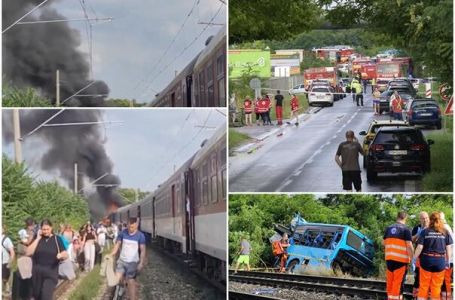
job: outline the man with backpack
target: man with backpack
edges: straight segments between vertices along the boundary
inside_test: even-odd
[[[1,238],[2,242],[2,290],[4,296],[9,296],[11,291],[10,292],[9,281],[11,273],[11,265],[14,260],[15,256],[14,246],[10,238],[6,236],[5,231],[5,227],[3,224],[2,229],[2,234]]]
[[[130,300],[138,300],[136,281],[136,276],[143,268],[145,261],[146,248],[145,247],[145,235],[138,230],[138,223],[137,218],[129,218],[127,229],[120,232],[117,238],[117,241],[111,254],[114,258],[120,249],[120,254],[117,263],[115,271],[118,281],[125,279],[127,283],[128,295]]]

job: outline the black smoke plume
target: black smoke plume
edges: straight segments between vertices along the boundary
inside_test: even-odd
[[[26,135],[60,110],[47,110],[20,110],[20,117],[21,135],[23,139],[22,145],[27,145],[27,139],[38,138],[44,142],[49,147],[40,160],[40,168],[45,171],[58,170],[60,175],[68,184],[69,188],[73,190],[74,178],[74,163],[78,163],[78,171],[92,181],[107,173],[109,174],[98,181],[94,184],[120,184],[119,178],[112,174],[113,164],[106,152],[104,145],[104,139],[100,125],[90,125],[47,127],[43,127],[28,137]],[[85,122],[94,122],[102,120],[102,113],[98,110],[77,110],[71,109],[63,112],[49,122],[48,124],[76,123]],[[97,191],[100,204],[90,205],[92,215],[98,215],[104,211],[99,211],[100,207],[105,211],[113,202],[118,206],[125,205],[115,191],[116,186],[106,187],[97,186]],[[2,115],[3,137],[4,144],[11,144],[14,140],[12,117],[12,110],[4,110]]]
[[[19,25],[14,26],[2,35],[3,41],[3,55],[2,59],[3,67],[3,81],[10,85],[20,87],[34,87],[43,96],[55,103],[56,85],[56,70],[60,70],[60,79],[61,83],[60,98],[61,102],[75,93],[90,83],[89,76],[89,65],[87,57],[81,52],[76,49],[82,44],[79,32],[69,27],[67,23],[47,23],[47,24]],[[2,28],[5,29],[40,3],[43,0],[3,0],[2,13],[3,21]],[[49,7],[51,0],[22,21],[66,19],[54,9]],[[65,102],[65,106],[102,106],[106,96],[96,96],[92,97],[75,97]],[[105,95],[109,93],[109,87],[102,81],[97,81],[79,94],[88,95]]]

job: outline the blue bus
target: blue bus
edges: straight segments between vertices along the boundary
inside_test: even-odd
[[[320,270],[327,269],[340,270],[344,273],[348,273],[357,276],[367,276],[371,274],[373,270],[374,247],[373,243],[370,239],[360,232],[347,225],[343,225],[312,223],[306,221],[297,213],[289,228],[278,225],[274,228],[279,234],[288,233],[290,240],[290,245],[287,250],[288,256],[286,267],[287,272],[293,273],[299,270],[311,269]]]

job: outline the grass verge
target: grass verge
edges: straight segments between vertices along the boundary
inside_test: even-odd
[[[234,129],[230,128],[229,131],[229,149],[233,149],[236,147],[237,147],[248,140],[252,139],[247,135],[239,132]]]
[[[98,265],[84,278],[83,278],[76,288],[74,292],[70,295],[69,300],[85,300],[94,299],[98,293],[104,279],[100,275],[100,266]]]
[[[431,151],[431,171],[424,176],[422,181],[423,185],[423,191],[428,192],[453,192],[453,134],[450,128],[428,134],[427,139],[431,139],[435,141],[435,145],[432,146]]]

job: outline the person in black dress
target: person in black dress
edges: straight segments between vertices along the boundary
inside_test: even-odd
[[[52,223],[46,219],[41,222],[41,228],[38,233],[37,237],[29,247],[27,248],[26,255],[31,256],[33,261],[32,275],[33,295],[35,300],[48,300],[53,299],[53,295],[58,281],[58,269],[60,261],[66,259],[68,255],[61,240],[58,236],[53,234],[52,227]]]

